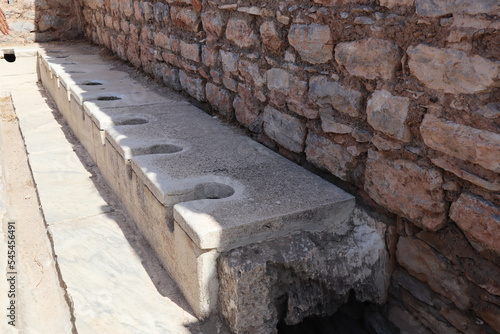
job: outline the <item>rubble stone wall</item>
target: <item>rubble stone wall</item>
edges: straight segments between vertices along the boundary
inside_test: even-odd
[[[312,1],[194,0],[141,1],[131,0],[79,0],[82,7],[86,34],[95,43],[106,46],[119,56],[178,90],[182,90],[215,111],[220,117],[237,121],[257,140],[309,168],[316,168],[332,181],[358,196],[359,202],[385,218],[388,225],[387,244],[394,261],[390,298],[385,309],[388,319],[399,328],[410,333],[500,333],[500,4],[498,0],[316,0]]]
[[[74,0],[10,0],[1,2],[0,7],[5,14],[9,25],[10,31],[9,35],[4,36],[0,34],[0,44],[26,44],[36,42],[44,42],[65,39],[73,39],[81,35],[81,16],[78,12],[79,7],[75,6]]]

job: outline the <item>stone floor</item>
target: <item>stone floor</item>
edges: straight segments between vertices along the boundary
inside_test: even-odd
[[[17,248],[16,329],[8,325],[6,320],[0,322],[0,332],[5,333],[191,333],[228,333],[226,329],[216,316],[200,323],[175,285],[110,190],[90,158],[75,138],[37,80],[34,57],[18,57],[15,63],[0,62],[1,121],[0,162],[0,217],[2,217],[4,238],[0,237],[0,266],[6,267],[7,255],[6,222],[15,220]],[[6,280],[2,279],[0,285],[0,302],[3,307],[8,305]]]

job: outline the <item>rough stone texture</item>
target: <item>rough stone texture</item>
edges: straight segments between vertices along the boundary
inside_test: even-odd
[[[238,73],[238,63],[239,57],[237,53],[220,50],[220,52],[219,52],[222,65],[225,72],[230,72],[236,74]]]
[[[189,76],[183,71],[179,71],[179,80],[182,88],[187,91],[189,95],[200,101],[205,101],[205,86],[202,80],[198,78],[194,78]]]
[[[442,173],[438,170],[421,166],[413,162],[401,159],[387,159],[383,153],[369,150],[365,174],[365,189],[376,202],[397,214],[407,218],[422,228],[435,231],[445,226],[446,222],[446,210],[442,188]]]
[[[222,36],[226,22],[224,21],[220,11],[209,10],[202,13],[201,17],[203,28],[207,33],[207,37],[209,41],[215,41]]]
[[[185,58],[195,62],[200,62],[200,45],[196,43],[187,43],[181,40],[180,44],[181,56]]]
[[[264,110],[263,118],[265,134],[286,148],[293,152],[299,152],[303,151],[305,137],[306,135],[306,125],[298,118],[279,111],[268,105]]]
[[[206,97],[207,99],[224,117],[229,118],[231,117],[233,109],[232,106],[232,99],[230,94],[226,90],[222,89],[211,83],[206,84]]]
[[[428,113],[424,119],[420,127],[420,131],[426,145],[434,149],[457,158],[477,164],[485,168],[498,173],[500,172],[500,134],[482,130],[444,120]]]
[[[375,129],[381,131],[390,136],[401,141],[406,142],[410,141],[411,135],[409,128],[406,124],[406,120],[409,109],[409,98],[397,96],[394,96],[386,90],[376,90],[368,101],[366,110],[368,123]]]
[[[336,176],[344,180],[348,179],[349,172],[353,169],[352,165],[355,160],[355,156],[359,154],[357,151],[354,155],[347,149],[341,145],[334,142],[311,131],[310,130],[306,142],[306,154],[308,161],[322,168],[326,169]]]
[[[251,26],[250,20],[233,17],[229,21],[227,25],[226,32],[226,37],[240,48],[249,48],[257,45],[259,42],[257,35]]]
[[[459,309],[464,311],[468,309],[471,305],[469,297],[463,292],[467,290],[466,283],[462,277],[458,276],[447,261],[443,259],[430,247],[419,239],[408,237],[400,237],[397,248],[397,256],[399,264],[403,266],[407,271],[421,281],[426,283],[433,291],[446,297],[454,303]]]
[[[192,32],[198,32],[200,29],[200,14],[195,10],[191,8],[187,7],[182,7],[172,6],[170,10],[171,18],[173,24],[178,27]]]
[[[469,94],[489,91],[494,87],[500,86],[500,64],[476,55],[470,57],[465,52],[453,49],[446,49],[429,46],[424,44],[421,44],[415,47],[409,47],[407,51],[409,58],[409,64],[411,72],[424,84],[431,89],[442,90],[447,93],[458,94],[462,93]]]
[[[260,27],[260,33],[262,40],[263,44],[273,52],[278,52],[282,47],[284,43],[280,37],[275,24],[273,21],[265,21]]]
[[[249,83],[258,87],[263,87],[266,82],[266,75],[262,74],[257,63],[251,61],[246,59],[240,59],[238,66],[240,73],[245,79]]]
[[[237,120],[245,126],[254,131],[259,132],[261,131],[262,119],[259,106],[259,102],[254,96],[251,89],[243,84],[238,84],[238,92],[239,96],[234,99],[233,106],[234,107]]]
[[[363,96],[361,92],[348,88],[337,82],[329,81],[327,77],[323,76],[316,76],[311,78],[309,84],[309,95],[312,100],[321,106],[331,106],[336,110],[352,117],[357,117],[362,109],[362,104]]]
[[[394,78],[397,67],[400,66],[400,54],[398,46],[392,41],[381,39],[369,38],[363,40],[351,42],[339,43],[335,48],[335,58],[338,63],[344,66],[350,74],[363,77],[367,79],[373,79],[380,78],[384,80],[390,80]]]
[[[500,256],[500,207],[488,201],[481,197],[468,193],[464,193],[460,195],[459,199],[452,204],[450,210],[450,217],[464,232],[471,242],[479,248],[484,247],[491,250]]]
[[[469,14],[500,14],[500,4],[495,0],[476,0],[472,1],[450,0],[415,0],[416,11],[418,15],[434,17],[435,16],[440,16],[448,14],[464,13]]]
[[[233,333],[275,333],[280,309],[284,310],[283,319],[288,324],[296,324],[305,317],[315,315],[323,316],[332,314],[347,300],[351,289],[359,301],[369,301],[380,304],[385,301],[389,278],[387,274],[388,256],[385,246],[385,225],[369,216],[362,209],[355,209],[353,221],[353,233],[341,238],[335,235],[315,234],[300,234],[234,250],[223,255],[219,261],[218,270],[221,283],[221,311]]]
[[[304,61],[314,64],[318,64],[325,63],[332,59],[333,55],[333,47],[330,29],[328,26],[316,24],[304,25],[295,24],[292,25],[288,34],[288,41],[296,50]]]
[[[393,9],[392,8],[399,6],[411,6],[414,4],[415,0],[380,0],[380,5],[383,6]]]
[[[317,111],[309,109],[305,106],[305,97],[307,90],[307,83],[301,80],[287,71],[279,68],[272,68],[266,72],[267,86],[270,91],[270,95],[269,98],[271,103],[281,108],[286,107],[297,114],[309,118],[313,118],[317,117]]]

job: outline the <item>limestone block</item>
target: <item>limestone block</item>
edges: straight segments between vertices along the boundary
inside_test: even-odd
[[[431,17],[449,14],[465,13],[468,14],[485,14],[498,15],[500,12],[500,4],[495,0],[477,0],[471,1],[451,0],[415,0],[416,11],[418,15]]]
[[[202,79],[198,78],[190,77],[187,73],[183,71],[179,71],[179,80],[182,88],[190,95],[194,98],[200,101],[206,101],[205,90],[205,86]]]
[[[234,333],[276,333],[276,326],[281,315],[287,324],[296,324],[309,315],[324,316],[334,313],[347,299],[351,288],[358,301],[369,301],[380,304],[385,302],[389,282],[388,255],[385,246],[385,225],[369,216],[363,210],[355,209],[352,229],[343,239],[336,239],[324,234],[302,233],[276,239],[272,241],[240,248],[223,254],[219,260],[218,271],[220,283],[220,308],[223,316]],[[277,308],[285,309],[285,313],[280,315]]]
[[[438,230],[446,225],[446,209],[444,201],[444,194],[442,188],[442,173],[438,170],[421,166],[413,162],[401,159],[394,160],[386,157],[383,153],[369,150],[365,173],[365,189],[374,201],[393,212],[407,218],[422,228],[434,231]]]
[[[252,27],[249,18],[244,18],[233,17],[229,19],[226,29],[226,37],[236,45],[241,48],[248,48],[256,46],[259,42],[258,37]]]
[[[366,110],[368,123],[376,130],[381,131],[390,136],[401,141],[406,142],[410,141],[411,135],[408,125],[405,124],[409,109],[409,98],[397,96],[394,96],[386,90],[376,90],[368,101]]]
[[[414,4],[415,0],[380,0],[380,5],[391,9],[398,6],[411,6]]]
[[[348,88],[337,82],[329,81],[327,77],[323,76],[315,76],[310,79],[309,86],[309,94],[311,99],[320,105],[333,107],[335,109],[352,117],[357,117],[361,111],[363,97],[362,93],[356,90]]]
[[[288,41],[296,50],[304,61],[314,64],[321,64],[327,62],[333,58],[333,47],[330,29],[328,26],[316,24],[303,25],[299,24],[293,24],[288,34]]]
[[[401,55],[398,46],[393,42],[388,40],[372,38],[360,40],[359,41],[339,43],[335,48],[335,59],[341,65],[345,66],[348,72],[353,75],[363,77],[367,79],[373,79],[380,78],[384,80],[390,80],[394,78],[397,67],[400,66]]]
[[[276,28],[274,21],[266,21],[261,24],[260,29],[259,29],[263,44],[271,51],[276,52],[280,50],[284,44]]]
[[[222,117],[231,118],[233,111],[233,107],[232,105],[233,101],[232,97],[229,92],[211,83],[207,83],[206,88],[206,94],[208,102],[217,110],[224,116]]]
[[[434,149],[457,158],[477,164],[485,168],[498,173],[500,172],[500,135],[498,134],[447,121],[427,113],[422,123],[420,129],[423,139],[426,145]]]
[[[200,16],[199,12],[189,7],[184,7],[172,6],[170,8],[170,12],[172,23],[176,26],[185,30],[193,32],[197,32],[200,31]]]
[[[303,150],[306,133],[306,125],[298,118],[293,116],[279,111],[270,106],[266,106],[263,116],[264,128],[264,133],[271,138],[287,149],[298,153]]]
[[[350,153],[345,147],[315,133],[310,130],[306,142],[306,149],[305,151],[307,160],[319,167],[324,168],[331,172],[334,175],[344,180],[348,179],[349,172],[353,169],[354,162],[356,156]]]
[[[424,44],[420,44],[415,47],[409,47],[407,52],[409,56],[409,64],[411,72],[424,84],[431,89],[441,90],[447,93],[456,94],[471,94],[490,91],[494,87],[500,86],[500,64],[476,55],[470,57],[465,52],[452,49],[446,49],[429,46]]]
[[[220,11],[212,10],[208,10],[201,13],[201,18],[203,26],[203,30],[207,32],[207,39],[210,43],[210,41],[215,41],[222,36],[225,27],[227,23],[222,16]]]
[[[239,83],[238,88],[238,97],[235,98],[233,104],[235,110],[235,114],[238,121],[239,122],[247,127],[252,131],[260,132],[262,125],[261,108],[258,100],[254,96],[251,89],[245,85]]]
[[[450,217],[464,232],[467,237],[474,244],[479,242],[478,248],[484,247],[491,250],[500,256],[500,207],[497,206],[481,197],[468,193],[462,193],[457,201],[453,203],[450,209]]]

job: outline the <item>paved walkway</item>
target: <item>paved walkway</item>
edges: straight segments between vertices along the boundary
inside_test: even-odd
[[[4,92],[1,107],[2,116],[9,114],[10,95],[15,111],[11,119],[1,119],[9,128],[9,142],[5,141],[6,127],[1,128],[0,157],[21,157],[21,151],[4,153],[23,143],[20,136],[16,141],[14,130],[18,122],[26,148],[30,171],[24,154],[25,171],[13,173],[23,162],[21,158],[18,165],[12,166],[12,160],[0,159],[0,218],[4,216],[3,233],[6,234],[6,222],[15,220],[17,228],[18,273],[17,326],[24,333],[134,333],[226,333],[224,327],[216,317],[200,324],[173,282],[165,271],[105,183],[89,156],[74,138],[63,120],[36,81],[35,57],[20,57],[12,64],[0,59],[0,92]],[[39,215],[28,224],[24,218],[26,213],[16,189],[20,187],[18,179],[8,179],[11,174],[25,177],[24,183],[34,182],[37,192],[22,199],[32,201],[31,206],[38,212],[38,199],[43,217]],[[8,304],[6,280],[1,279],[0,308]],[[7,246],[0,235],[0,267],[5,268]],[[0,323],[0,333],[16,332],[3,319]],[[8,203],[13,203],[11,212],[7,212]],[[14,193],[17,200],[12,199]]]

